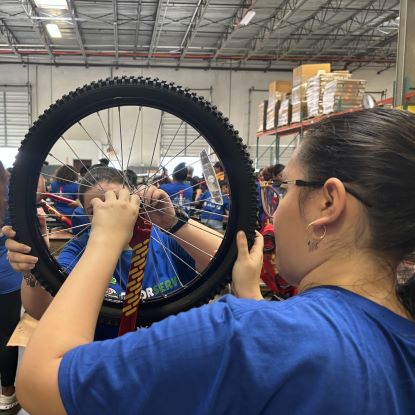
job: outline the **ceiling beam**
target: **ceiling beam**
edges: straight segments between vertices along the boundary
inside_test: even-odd
[[[262,49],[265,44],[275,31],[279,29],[282,23],[283,23],[297,10],[304,4],[305,4],[307,0],[283,0],[282,2],[274,12],[265,27],[260,30],[254,37],[249,47],[249,51],[243,59],[245,61]]]
[[[86,67],[88,63],[84,45],[81,35],[77,19],[77,16],[74,4],[73,5],[73,0],[67,0],[68,9],[71,16],[76,38],[86,65]]]
[[[323,25],[334,17],[345,5],[346,0],[330,0],[328,0],[309,16],[287,36],[282,41],[278,46],[279,51],[286,50],[281,54],[276,53],[276,59],[284,59],[289,53],[293,43],[297,44],[307,36],[312,34],[316,24]],[[346,1],[350,4],[350,0]],[[332,14],[328,14],[329,10]]]
[[[16,56],[17,56],[21,63],[24,63],[23,59],[21,55],[18,50],[18,42],[14,34],[13,33],[8,27],[3,19],[0,19],[0,34],[7,42],[9,46],[13,51]]]
[[[182,40],[180,45],[181,53],[180,62],[182,62],[184,58],[196,35],[200,25],[206,12],[210,2],[210,0],[199,0],[192,17],[184,36]]]
[[[133,53],[135,53],[137,52],[138,44],[138,39],[139,35],[141,18],[142,2],[141,0],[138,0],[137,5],[136,20],[135,35],[134,42],[134,46]]]
[[[364,11],[358,11],[349,16],[349,20],[343,22],[332,30],[324,34],[326,36],[335,32],[335,38],[329,43],[334,44],[339,38],[340,42],[340,45],[350,46],[350,39],[357,39],[355,48],[348,52],[348,56],[353,56],[358,49],[359,44],[363,39],[363,35],[372,30],[373,32],[383,23],[393,18],[393,16],[398,14],[400,12],[397,10],[386,16],[380,21],[376,22],[376,26],[371,25],[371,23],[377,20],[380,15],[384,14],[386,10],[381,11],[377,10],[375,16],[369,17],[369,13],[377,0],[371,0],[366,6]],[[309,50],[318,50],[318,53],[311,56],[310,60],[316,59],[323,54],[328,41],[327,38],[320,38],[312,45],[306,48]],[[371,42],[373,38],[373,35],[372,38],[365,37],[363,41]],[[361,26],[357,29],[353,29],[353,24],[356,23]],[[393,8],[399,5],[399,0],[391,7]]]
[[[114,42],[114,46],[116,63],[116,67],[117,67],[119,59],[119,47],[118,26],[118,17],[117,0],[112,0],[113,12],[113,22]]]
[[[55,56],[54,55],[49,44],[47,37],[45,34],[45,30],[43,24],[38,20],[33,19],[32,17],[38,18],[40,17],[37,12],[33,5],[31,0],[19,0],[22,7],[30,21],[34,30],[38,35],[42,42],[45,48],[54,64],[56,64]]]
[[[157,47],[156,41],[158,33],[158,29],[160,17],[160,15],[162,8],[163,4],[163,0],[158,0],[157,8],[156,11],[156,15],[153,28],[150,45],[149,46],[149,58],[151,58],[151,56],[156,49]]]
[[[232,39],[234,35],[238,32],[241,27],[239,24],[241,20],[247,11],[255,5],[256,0],[250,0],[246,1],[244,0],[238,8],[233,17],[231,22],[226,31],[221,38],[218,43],[217,49],[212,59],[216,59],[220,53]]]

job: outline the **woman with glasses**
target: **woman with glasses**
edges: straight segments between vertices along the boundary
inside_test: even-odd
[[[17,385],[19,398],[30,413],[55,414],[119,414],[123,413],[224,414],[413,414],[415,391],[415,285],[413,277],[401,286],[396,281],[396,266],[415,251],[415,116],[403,111],[372,109],[334,116],[310,129],[283,173],[284,196],[274,216],[276,230],[278,267],[289,282],[298,286],[300,294],[284,302],[264,302],[259,289],[259,278],[262,262],[262,242],[259,236],[250,251],[244,235],[237,235],[238,257],[233,270],[233,296],[227,296],[211,304],[164,320],[147,329],[105,342],[92,342],[95,323],[104,292],[117,258],[128,238],[137,214],[139,201],[122,190],[118,199],[110,193],[105,201],[95,201],[93,229],[86,254],[74,269],[38,326],[27,348],[19,373]],[[97,289],[87,295],[82,294],[85,277],[92,275]],[[112,229],[114,211],[128,212]],[[100,242],[107,231],[113,233],[112,247]],[[88,272],[92,266],[101,272]]]

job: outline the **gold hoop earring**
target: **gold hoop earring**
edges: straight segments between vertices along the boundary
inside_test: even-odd
[[[311,252],[319,248],[318,247],[318,246],[321,241],[325,238],[327,231],[327,229],[325,225],[323,225],[323,234],[319,236],[315,237],[313,237],[313,232],[310,239],[308,239],[307,244]],[[307,231],[310,232],[310,227],[315,225],[313,223],[312,221],[307,227]]]

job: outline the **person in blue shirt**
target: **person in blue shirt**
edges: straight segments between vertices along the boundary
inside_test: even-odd
[[[228,186],[225,181],[221,181],[220,183],[223,203],[221,204],[215,202],[212,198],[211,194],[208,189],[202,194],[198,200],[198,202],[202,202],[201,212],[201,222],[205,225],[222,233],[224,233],[224,225],[227,221],[228,216],[229,212],[229,205]]]
[[[151,231],[149,247],[141,293],[142,301],[168,294],[187,284],[208,265],[211,257],[221,242],[221,235],[207,234],[203,231],[204,227],[197,222],[197,228],[190,218],[191,228],[182,235],[183,230],[177,230],[177,237],[162,230],[170,228],[176,220],[175,211],[166,193],[153,186],[142,190],[145,214],[154,224]],[[79,260],[86,248],[90,235],[90,223],[89,218],[93,215],[92,200],[98,196],[104,198],[104,191],[111,190],[119,191],[123,186],[123,178],[119,171],[109,167],[100,166],[93,169],[82,178],[79,185],[79,193],[80,201],[85,208],[77,208],[77,214],[72,216],[73,226],[81,226],[73,230],[80,230],[74,238],[66,245],[57,258],[59,264],[67,273],[71,272]],[[106,298],[119,301],[124,299],[132,255],[132,252],[128,244],[123,249],[105,293]],[[22,288],[23,303],[27,311],[32,317],[39,319],[52,301],[51,295],[40,287],[30,287],[23,283]],[[110,327],[102,324],[97,326],[95,339],[99,340],[117,337],[118,327]],[[41,233],[46,235],[44,217],[40,217]],[[188,236],[196,231],[200,235]],[[189,240],[194,240],[193,246],[189,245]],[[90,183],[97,183],[92,188]]]
[[[52,414],[251,414],[329,414],[344,415],[413,414],[415,390],[415,277],[399,284],[396,279],[396,266],[415,251],[415,205],[413,176],[415,172],[415,116],[408,112],[375,108],[337,115],[315,125],[308,131],[283,173],[282,186],[284,193],[274,217],[276,230],[278,267],[290,283],[298,286],[300,294],[282,302],[263,301],[259,287],[259,278],[262,262],[262,240],[258,236],[250,252],[243,231],[237,234],[238,257],[233,268],[233,296],[229,295],[211,304],[169,317],[150,327],[112,340],[93,342],[94,329],[103,294],[125,243],[129,240],[140,201],[125,190],[107,193],[105,201],[95,199],[92,231],[83,260],[77,264],[33,334],[18,372],[17,391],[24,408],[31,413]],[[24,258],[16,241],[7,240],[11,263],[17,268],[29,266],[31,256]],[[96,290],[86,293],[84,283],[88,276]],[[105,237],[111,231],[111,244]]]
[[[66,165],[62,165],[56,172],[54,181],[51,182],[50,187],[50,192],[74,201],[73,203],[69,204],[59,201],[54,201],[54,204],[57,210],[62,214],[67,216],[71,216],[75,208],[79,206],[79,203],[77,202],[78,196],[78,175],[70,166]]]
[[[185,162],[177,164],[173,171],[172,178],[173,178],[172,182],[160,185],[160,188],[168,194],[171,200],[174,205],[183,205],[185,210],[189,211],[193,196],[193,189],[189,184],[185,182],[187,179],[188,172]]]
[[[6,236],[0,233],[0,380],[1,384],[0,403],[0,411],[11,409],[18,404],[15,392],[15,381],[18,359],[18,347],[7,347],[7,343],[15,328],[19,321],[21,308],[20,288],[22,279],[21,273],[13,270],[7,259],[7,250],[5,246]],[[0,225],[10,225],[10,215],[9,217],[7,198],[9,177],[0,160]]]

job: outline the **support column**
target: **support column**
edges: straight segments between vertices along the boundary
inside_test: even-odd
[[[405,104],[405,95],[411,87],[415,87],[415,71],[414,73],[415,64],[415,1],[411,0],[401,0],[400,7],[399,33],[398,36],[398,52],[396,70],[396,83],[394,97],[394,106],[401,106]]]

